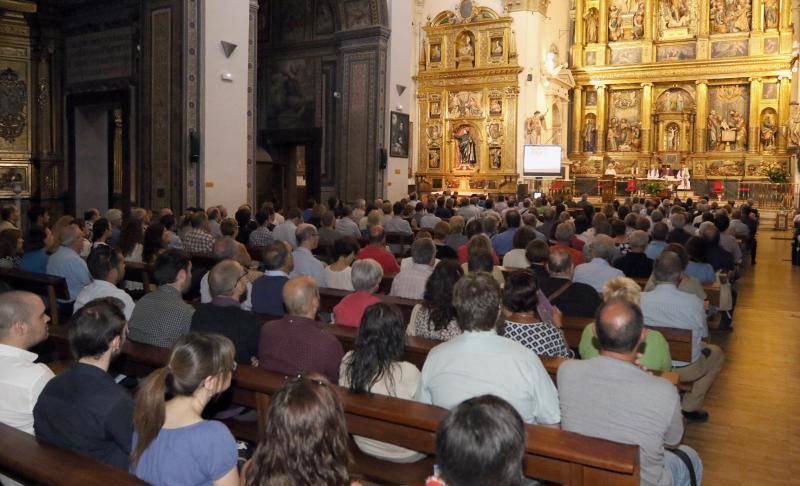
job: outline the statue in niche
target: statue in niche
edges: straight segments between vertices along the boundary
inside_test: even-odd
[[[760,135],[762,150],[774,150],[775,146],[777,127],[774,122],[774,117],[770,114],[766,114],[762,121],[761,133]]]
[[[615,3],[612,3],[609,10],[609,22],[608,26],[609,30],[609,39],[612,41],[619,41],[622,37],[622,22],[620,13],[619,9]]]
[[[525,123],[526,131],[526,144],[540,145],[542,141],[542,130],[546,128],[546,123],[545,116],[539,111],[535,111],[534,115],[527,118]]]
[[[779,20],[779,6],[778,4],[779,0],[764,0],[764,25],[766,29],[777,29]]]
[[[607,144],[606,151],[618,151],[618,141],[619,131],[618,133],[619,125],[616,117],[612,117],[609,123],[607,134]]]
[[[583,148],[584,152],[596,152],[596,144],[597,132],[595,124],[595,121],[593,117],[588,117],[586,120],[583,132]]]
[[[661,23],[666,28],[673,28],[686,27],[689,25],[690,17],[690,10],[686,0],[661,0]]]
[[[642,39],[644,36],[644,25],[645,21],[644,4],[639,2],[637,10],[633,18],[633,28],[632,33],[634,39]]]
[[[791,117],[789,121],[788,128],[788,132],[789,140],[796,146],[800,145],[800,110],[797,105],[792,105],[791,110]]]
[[[708,140],[708,150],[716,151],[720,149],[721,145],[721,131],[723,122],[715,110],[711,110],[707,120]]]
[[[462,36],[461,41],[457,49],[457,67],[474,67],[475,59],[475,52],[471,36],[467,34]]]
[[[456,170],[473,170],[477,162],[477,154],[476,145],[471,132],[472,128],[466,124],[457,129],[453,136],[457,143],[458,149],[458,164],[456,164]]]
[[[586,43],[598,43],[598,32],[599,22],[598,13],[596,9],[590,9],[588,13],[584,16],[585,26],[585,39]]]
[[[747,147],[747,129],[744,117],[738,111],[730,110],[727,122],[728,129],[736,131],[735,143],[734,147],[736,150],[745,150]]]
[[[500,169],[502,164],[501,153],[501,148],[491,148],[490,151],[490,167],[493,169]]]
[[[679,144],[680,138],[679,133],[679,129],[677,125],[673,123],[668,126],[666,132],[666,140],[665,147],[667,151],[675,151],[679,150]]]

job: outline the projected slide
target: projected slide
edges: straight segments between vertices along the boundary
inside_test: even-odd
[[[526,176],[544,176],[557,177],[561,175],[562,147],[559,145],[524,145],[523,168],[523,174]]]

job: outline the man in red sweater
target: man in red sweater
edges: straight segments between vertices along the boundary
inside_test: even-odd
[[[373,259],[381,265],[384,275],[397,274],[400,270],[399,265],[393,254],[386,250],[386,237],[385,232],[382,226],[373,226],[369,228],[369,240],[368,245],[360,250],[357,255],[356,259]]]

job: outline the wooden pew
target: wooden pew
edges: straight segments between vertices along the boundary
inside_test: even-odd
[[[68,301],[70,297],[66,281],[63,277],[41,273],[29,272],[17,269],[12,269],[0,268],[0,280],[9,284],[12,289],[28,291],[43,296],[47,299],[47,304],[51,320],[53,325],[58,325],[60,321],[58,307],[58,299]]]
[[[353,292],[348,291],[328,288],[319,288],[320,296],[320,306],[319,311],[322,312],[332,313],[334,306],[338,304],[341,299]],[[414,306],[421,301],[379,294],[375,294],[384,302],[394,304],[398,306],[403,314],[404,319],[406,323],[410,321],[411,313]]]
[[[406,254],[414,240],[414,233],[409,234],[403,233],[390,232],[386,234],[386,243],[389,245],[395,245],[400,247],[400,252],[394,252],[395,256],[401,257],[406,256]]]
[[[526,475],[543,480],[569,485],[589,484],[638,485],[640,477],[638,447],[583,436],[555,429],[534,425],[526,425],[527,438],[524,470]],[[349,433],[396,444],[431,455],[435,454],[435,433],[439,423],[448,412],[438,407],[381,395],[359,395],[337,386],[333,386],[343,401]],[[285,379],[282,375],[249,366],[239,366],[235,373],[232,386],[235,404],[255,406],[259,411],[257,433],[263,430],[269,398],[283,386]],[[432,456],[414,464],[396,464],[369,457],[354,448],[355,465],[353,472],[361,474],[372,480],[393,484],[422,484],[425,477],[431,474],[435,460]],[[127,342],[123,354],[129,371],[134,364],[140,366],[140,372],[149,367],[163,366],[168,350]],[[247,437],[232,431],[237,437],[253,440],[251,423]]]
[[[31,435],[4,424],[0,423],[0,471],[17,480],[32,484],[66,486],[100,486],[115,485],[122,486],[147,484],[125,471],[83,455],[38,440]]]
[[[143,287],[142,293],[145,294],[149,292],[155,282],[154,272],[154,268],[152,264],[139,263],[135,262],[126,262],[125,267],[125,280],[129,281],[142,283]]]
[[[718,306],[720,301],[720,285],[715,283],[710,285],[704,285],[703,288],[708,298],[709,302],[713,305]],[[645,288],[649,279],[647,278],[636,278],[632,279],[643,289]]]

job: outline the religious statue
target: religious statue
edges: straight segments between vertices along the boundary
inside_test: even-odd
[[[667,151],[677,151],[679,148],[679,139],[680,141],[679,132],[679,127],[675,124],[670,124],[666,131],[666,142],[665,147]]]
[[[664,28],[672,28],[687,27],[689,24],[690,11],[686,0],[661,0],[661,23]]]
[[[593,118],[587,118],[584,128],[583,133],[583,148],[584,152],[596,152],[596,142],[597,132],[594,120]]]
[[[721,137],[722,121],[721,119],[715,110],[711,110],[707,120],[708,140],[708,150],[714,151],[719,150],[721,143]]]
[[[622,37],[622,21],[620,13],[618,6],[614,3],[612,3],[609,10],[609,18],[608,22],[609,36],[610,41],[619,41]]]
[[[789,121],[788,132],[789,139],[793,145],[797,146],[800,145],[800,109],[794,104],[791,111],[791,117]]]
[[[639,3],[638,8],[633,18],[633,27],[632,31],[633,39],[642,39],[644,36],[644,28],[645,18],[644,7],[644,3]]]
[[[680,169],[676,176],[679,181],[678,190],[691,190],[690,181],[690,172],[684,163],[680,163]]]
[[[441,60],[441,48],[440,44],[432,44],[431,47],[430,61],[433,62],[440,62]]]
[[[440,103],[437,101],[430,103],[430,117],[438,118],[440,115]]]
[[[767,29],[777,29],[779,20],[779,5],[778,7],[779,0],[764,0],[763,6],[764,12],[764,27]]]
[[[492,169],[501,169],[501,148],[492,148],[490,151],[490,165]]]
[[[616,117],[612,117],[609,123],[607,131],[607,144],[606,151],[618,151],[618,122]]]
[[[710,18],[712,33],[723,33],[746,32],[750,31],[751,9],[751,4],[750,0],[710,0]]]
[[[598,13],[596,9],[590,9],[588,13],[584,16],[585,26],[585,39],[586,43],[594,43],[598,42],[598,30],[599,22]]]
[[[457,170],[472,170],[477,163],[477,155],[476,144],[472,136],[470,126],[462,126],[455,132],[453,136],[457,143],[458,149],[458,163],[456,167]]]
[[[525,123],[526,131],[526,144],[540,145],[542,141],[542,130],[546,128],[546,124],[545,115],[542,115],[540,111],[535,111],[534,115],[527,118]]]
[[[503,54],[503,48],[502,39],[498,38],[493,40],[492,44],[492,48],[491,52],[492,56],[502,56]]]
[[[773,150],[775,146],[777,127],[774,123],[773,116],[768,114],[767,113],[762,121],[761,133],[760,135],[762,150]]]
[[[457,50],[457,67],[462,67],[462,65],[469,67],[474,67],[475,56],[474,52],[474,48],[472,44],[472,38],[468,35],[464,35],[462,38],[461,43]]]
[[[490,102],[490,110],[489,110],[491,115],[501,115],[502,113],[502,100],[499,98],[493,98]]]
[[[735,150],[745,150],[747,147],[747,129],[744,117],[738,112],[734,110],[729,111],[728,124],[729,128],[736,131]]]
[[[429,168],[432,169],[439,169],[440,167],[440,158],[439,151],[437,150],[432,150],[430,151],[429,152]]]

